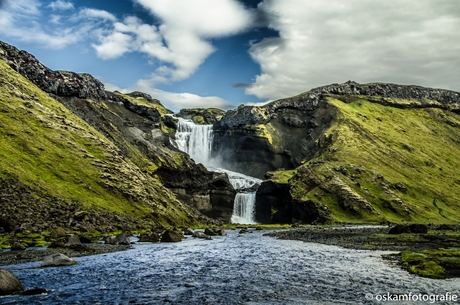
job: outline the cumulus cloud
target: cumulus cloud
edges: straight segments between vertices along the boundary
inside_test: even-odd
[[[135,17],[126,17],[123,22],[116,22],[112,33],[100,37],[100,43],[93,46],[101,58],[106,59],[118,57],[127,52],[137,51],[147,54],[151,57],[157,59],[164,64],[156,69],[153,73],[150,81],[155,83],[162,82],[183,80],[191,76],[210,54],[214,52],[214,48],[208,39],[235,34],[251,26],[254,19],[253,13],[245,8],[242,4],[235,0],[133,0],[148,10],[161,21],[161,25],[157,26],[147,24]],[[121,38],[120,34],[132,36],[132,44],[127,48],[125,39],[115,40]],[[119,51],[114,51],[110,48],[116,48],[116,41],[120,42]]]
[[[49,7],[53,10],[66,10],[73,9],[74,7],[73,3],[65,1],[59,0],[51,2],[48,6]]]
[[[121,88],[113,84],[109,83],[104,84],[107,90],[114,91],[119,91],[124,93],[128,93],[134,91],[141,91],[150,94],[153,98],[157,99],[167,108],[176,112],[183,108],[203,108],[216,107],[222,109],[230,109],[235,107],[228,101],[216,96],[207,96],[205,97],[189,93],[179,93],[164,91],[153,87],[149,81],[145,80],[140,80],[136,85],[128,88]]]
[[[257,76],[253,85],[247,88],[245,92],[261,98],[276,99],[300,93],[315,87],[331,83],[352,80],[363,82],[379,81],[406,84],[414,84],[460,90],[457,67],[460,66],[460,31],[460,14],[457,3],[453,1],[410,0],[400,1],[333,0],[329,1],[315,0],[306,1],[302,0],[281,1],[265,0],[258,8],[266,17],[269,27],[279,31],[279,37],[266,39],[253,45],[249,50],[252,57],[261,66],[261,74]]]

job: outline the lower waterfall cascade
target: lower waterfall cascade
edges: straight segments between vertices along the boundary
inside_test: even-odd
[[[262,180],[239,173],[213,166],[217,163],[211,158],[213,135],[212,125],[198,125],[191,121],[181,118],[177,118],[178,120],[175,141],[177,148],[186,153],[197,163],[201,163],[211,171],[222,172],[227,174],[232,185],[237,192],[234,202],[233,214],[231,218],[231,223],[250,224],[256,224],[255,217],[255,209],[256,191]]]

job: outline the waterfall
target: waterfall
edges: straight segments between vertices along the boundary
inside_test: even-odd
[[[211,157],[213,134],[212,125],[198,125],[189,120],[178,118],[177,130],[176,132],[175,141],[177,148],[187,153],[195,162],[204,164],[210,171],[223,172],[227,174],[232,185],[237,192],[235,197],[233,214],[231,218],[231,223],[251,224],[255,224],[255,207],[256,191],[262,180],[239,173],[216,167],[212,167],[213,161]]]
[[[195,162],[204,164],[206,166],[210,163],[211,157],[211,150],[213,135],[212,125],[195,125],[192,121],[179,118],[178,125],[175,138],[178,149],[183,151],[190,155],[190,156]]]
[[[256,195],[255,191],[250,193],[237,193],[235,198],[233,214],[231,220],[232,223],[249,224],[256,224],[255,219],[255,199]]]

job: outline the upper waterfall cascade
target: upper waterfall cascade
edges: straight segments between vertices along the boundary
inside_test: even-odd
[[[198,125],[189,120],[178,118],[177,129],[175,139],[177,148],[187,153],[195,162],[204,164],[210,171],[223,172],[227,174],[232,185],[238,193],[235,198],[233,214],[231,219],[232,223],[255,224],[255,191],[262,182],[262,180],[239,173],[216,167],[211,155],[212,148],[213,134],[212,125]]]

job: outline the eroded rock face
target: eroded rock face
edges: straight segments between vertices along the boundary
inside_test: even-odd
[[[179,113],[179,117],[186,119],[190,119],[196,124],[203,124],[207,125],[209,124],[213,124],[217,122],[225,115],[225,111],[215,108],[194,108],[192,109],[181,109]]]
[[[214,124],[215,133],[213,146],[213,150],[223,161],[225,167],[262,179],[266,172],[283,168],[288,169],[297,167],[303,160],[311,158],[322,148],[324,143],[317,141],[321,136],[331,125],[335,117],[336,110],[326,103],[318,104],[317,99],[310,96],[288,99],[283,103],[261,107],[248,106],[229,111],[218,123]]]
[[[324,133],[334,122],[337,112],[335,108],[328,104],[325,98],[329,96],[337,96],[346,102],[351,102],[362,96],[367,96],[370,101],[381,104],[401,108],[419,108],[432,107],[446,109],[456,112],[460,112],[460,93],[448,90],[434,89],[417,86],[406,86],[382,83],[360,84],[350,81],[343,84],[334,84],[317,88],[294,97],[278,100],[261,107],[253,106],[241,106],[237,109],[228,111],[222,119],[214,124],[215,133],[213,147],[215,155],[219,155],[223,161],[225,167],[236,171],[240,171],[262,179],[265,172],[283,168],[290,169],[299,166],[302,161],[310,159],[328,145],[328,139],[324,137]],[[404,99],[404,102],[394,100],[394,98]]]
[[[233,188],[226,174],[214,172],[210,172],[201,164],[192,166],[190,169],[173,169],[169,167],[160,167],[157,172],[163,184],[174,192],[179,200],[186,203],[199,211],[203,214],[211,218],[229,223],[233,212],[233,205],[236,192]]]
[[[12,293],[23,291],[24,289],[18,278],[12,273],[9,271],[4,269],[0,269],[0,295],[5,295],[14,294]]]

